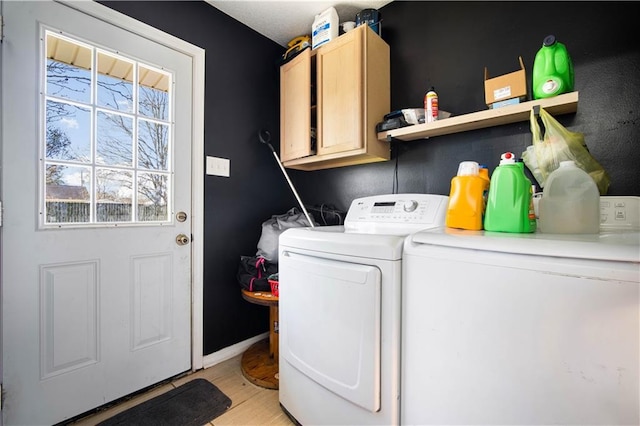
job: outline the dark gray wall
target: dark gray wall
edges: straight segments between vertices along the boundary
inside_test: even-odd
[[[432,84],[440,96],[440,108],[459,115],[484,109],[483,70],[486,65],[493,76],[517,70],[519,56],[523,56],[529,85],[534,57],[546,35],[553,34],[568,47],[575,66],[576,89],[581,93],[577,113],[556,117],[568,129],[584,133],[589,150],[611,175],[610,195],[640,195],[640,119],[640,46],[628,33],[637,25],[632,2],[393,2],[382,9],[382,36],[391,46],[392,109],[421,107],[424,94]],[[240,254],[254,254],[262,220],[295,206],[295,200],[268,149],[257,142],[256,132],[263,127],[270,128],[276,148],[279,137],[279,87],[277,59],[284,49],[203,2],[112,2],[101,3],[206,49],[205,154],[231,158],[231,178],[205,177],[204,352],[211,353],[267,330],[266,308],[249,304],[240,298],[235,272]],[[492,172],[505,150],[520,154],[532,141],[528,121],[418,141],[393,143],[393,161],[313,172],[288,171],[306,205],[329,203],[345,210],[355,197],[393,192],[396,165],[399,191],[446,194],[459,162],[471,159],[487,165]]]
[[[421,106],[424,95],[432,84],[437,89],[441,109],[458,115],[486,109],[483,85],[484,66],[493,77],[519,69],[518,56],[523,56],[530,91],[531,75],[534,58],[546,35],[553,34],[567,46],[575,67],[575,90],[579,91],[578,112],[555,117],[570,130],[583,133],[590,152],[612,177],[608,195],[640,195],[640,47],[636,39],[626,34],[638,25],[630,2],[448,2],[395,1],[382,8],[382,36],[391,46],[391,89],[392,110]],[[415,141],[393,143],[395,154],[391,162],[314,172],[291,172],[292,177],[306,203],[331,202],[344,210],[355,197],[392,192],[394,168],[397,160],[399,192],[434,193],[448,195],[452,178],[460,161],[473,160],[487,165],[492,172],[504,151],[511,151],[520,156],[532,140],[528,121],[520,123]]]

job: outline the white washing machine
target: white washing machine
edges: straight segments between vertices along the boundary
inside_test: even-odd
[[[444,225],[448,196],[427,194],[396,194],[361,198],[353,201],[347,213],[344,226],[288,229],[279,238],[279,401],[284,410],[298,423],[304,425],[391,425],[399,423],[400,403],[400,344],[402,252],[405,237],[414,231]]]
[[[417,233],[407,238],[403,263],[402,382],[401,424],[419,425],[436,424],[512,425],[573,424],[639,425],[640,421],[639,365],[640,361],[640,238],[638,218],[639,197],[601,197],[603,223],[600,235],[515,234],[463,231],[441,228]]]

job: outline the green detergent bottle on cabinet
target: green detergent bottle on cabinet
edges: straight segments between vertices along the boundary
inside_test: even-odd
[[[484,230],[489,231],[519,233],[531,233],[536,231],[536,221],[532,197],[533,193],[531,181],[524,175],[524,163],[516,160],[515,155],[510,152],[502,153],[500,164],[494,171],[491,178],[484,222]]]
[[[534,99],[539,99],[552,97],[563,93],[567,93],[574,90],[574,71],[572,61],[565,45],[557,41],[555,35],[549,35],[543,40],[543,44],[540,50],[536,54],[533,67],[532,80],[532,90]]]

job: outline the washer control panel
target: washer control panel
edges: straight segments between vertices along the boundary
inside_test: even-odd
[[[384,227],[390,229],[397,228],[398,232],[419,230],[431,227],[444,226],[448,200],[448,196],[432,194],[391,194],[358,198],[353,201],[347,213],[344,224],[346,232],[365,232],[374,228],[378,230]]]
[[[600,196],[601,216],[601,223],[600,225],[601,231],[614,230],[621,230],[640,231],[640,197],[636,196]]]

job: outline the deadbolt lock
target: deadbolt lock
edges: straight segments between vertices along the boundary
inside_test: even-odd
[[[176,214],[176,220],[179,222],[185,222],[187,218],[187,216],[186,212],[182,211],[181,211]]]

